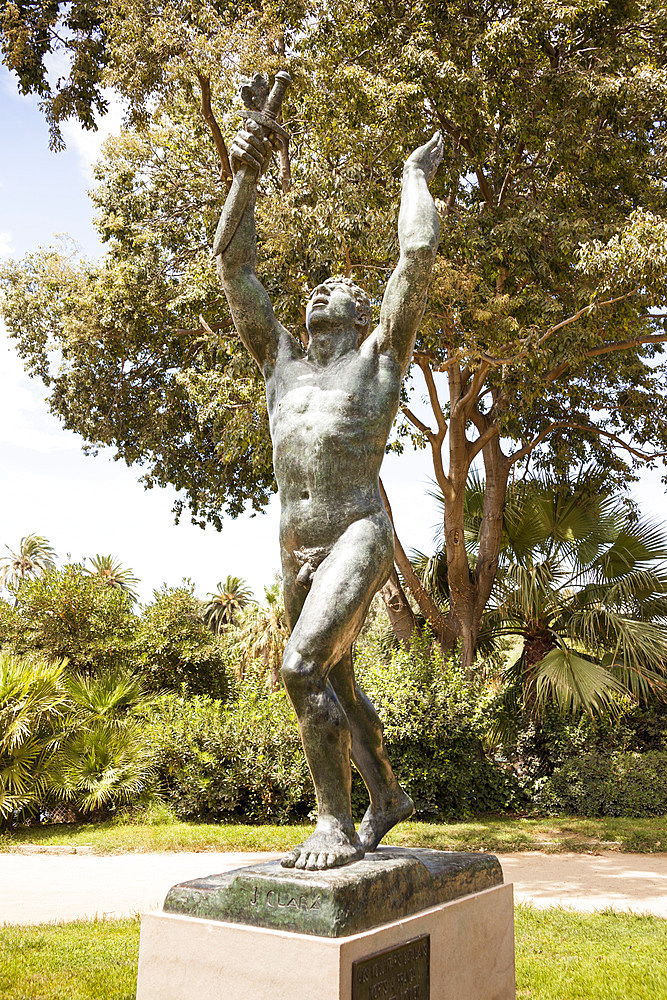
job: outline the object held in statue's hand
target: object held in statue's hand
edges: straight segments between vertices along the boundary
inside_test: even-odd
[[[269,92],[268,83],[259,75],[243,82],[240,94],[247,108],[246,119],[253,121],[263,130],[263,138],[271,138],[278,145],[281,165],[280,174],[281,184],[285,192],[289,186],[288,132],[278,124],[277,120],[286,90],[291,81],[289,74],[280,70],[276,75],[273,87]],[[247,163],[241,163],[233,179],[232,186],[227,197],[216,233],[213,250],[215,255],[224,254],[238,226],[256,182],[256,170]]]

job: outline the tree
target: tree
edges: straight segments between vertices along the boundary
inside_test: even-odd
[[[89,558],[92,569],[86,569],[85,572],[103,581],[106,585],[122,591],[133,602],[138,598],[134,585],[139,582],[131,569],[125,567],[111,555],[98,555]]]
[[[644,704],[649,697],[667,698],[667,534],[663,527],[638,519],[617,494],[610,491],[605,472],[585,470],[560,482],[548,478],[521,480],[510,487],[505,510],[499,571],[481,632],[486,637],[519,640],[519,651],[505,671],[506,686],[498,715],[503,725],[513,722],[521,709],[538,721],[547,704],[567,713],[605,713],[620,693]],[[478,557],[484,495],[482,483],[475,479],[467,492],[466,524],[468,549],[472,567]]]
[[[276,580],[270,587],[265,587],[265,604],[254,604],[245,609],[233,639],[234,645],[238,648],[241,658],[241,676],[254,661],[260,661],[266,674],[270,690],[278,690],[281,684],[280,677],[280,669],[286,644],[290,633],[287,623],[280,581]]]
[[[220,178],[232,180],[226,148],[211,107],[211,76],[220,77],[238,70],[244,55],[251,61],[272,52],[284,55],[287,22],[299,23],[304,14],[299,4],[248,4],[242,9],[211,1],[185,5],[168,0],[126,0],[111,3],[98,0],[11,0],[0,14],[0,45],[5,65],[16,74],[19,92],[37,94],[50,128],[52,149],[64,148],[60,124],[72,117],[88,130],[97,129],[97,118],[107,112],[109,85],[126,99],[130,119],[143,121],[147,106],[173,91],[175,82],[198,88],[202,116],[210,129],[220,157]],[[67,70],[56,78],[49,68],[49,59],[55,55]]]
[[[659,0],[554,6],[551,0],[514,0],[508,5],[362,3],[320,4],[285,47],[295,81],[284,110],[293,134],[293,189],[283,198],[274,174],[266,174],[259,203],[262,277],[281,316],[303,331],[302,292],[332,270],[355,276],[378,300],[396,256],[395,217],[401,161],[413,137],[439,127],[450,144],[435,188],[442,219],[442,239],[427,312],[414,357],[432,415],[426,419],[406,389],[395,447],[408,435],[431,451],[435,477],[445,498],[444,523],[451,604],[444,619],[405,565],[404,581],[445,648],[461,638],[464,664],[472,665],[480,624],[498,566],[503,504],[510,476],[530,463],[563,469],[594,456],[619,481],[628,479],[644,461],[658,462],[667,451],[667,425],[653,416],[665,407],[664,376],[659,360],[667,335],[662,324],[667,297],[667,209],[663,147],[667,125],[667,12]],[[86,267],[44,253],[6,270],[7,323],[30,370],[48,382],[53,410],[92,445],[111,444],[126,461],[147,463],[146,484],[170,482],[184,490],[195,520],[218,523],[221,508],[236,514],[247,501],[261,508],[273,488],[269,443],[259,381],[228,328],[228,311],[213,283],[207,251],[221,197],[217,151],[195,118],[194,78],[178,72],[175,47],[161,70],[153,35],[145,57],[125,58],[124,87],[146,97],[151,67],[156,75],[154,120],[109,148],[96,197],[110,252],[102,266]],[[485,503],[479,558],[471,574],[465,552],[464,501],[468,473],[478,455],[485,465]],[[226,74],[219,125],[223,136],[236,124]],[[257,68],[271,69],[282,56],[280,45],[254,49]],[[58,343],[65,359],[59,371],[49,369],[48,343]],[[127,27],[125,55],[139,32]]]
[[[243,579],[238,577],[228,576],[224,583],[218,582],[216,592],[208,594],[209,600],[203,609],[203,620],[215,635],[220,635],[228,625],[232,624],[240,611],[249,603],[253,601],[252,592]]]
[[[224,700],[229,695],[228,653],[223,641],[212,633],[203,622],[203,603],[195,596],[192,584],[187,580],[179,588],[165,585],[154,593],[152,602],[142,608],[138,625],[137,650],[142,665],[143,675],[150,690],[157,691],[168,689],[180,691],[184,686],[191,695],[204,694]]]
[[[103,585],[95,578],[86,573],[82,565],[70,564],[59,570],[52,570],[43,576],[25,582],[18,591],[10,647],[19,654],[38,653],[52,661],[67,660],[70,670],[96,675],[127,662],[131,657],[136,625],[127,596],[123,591]]]
[[[9,555],[0,559],[0,585],[15,593],[26,579],[31,579],[54,569],[56,554],[46,538],[35,534],[30,534],[21,539],[18,552],[14,552],[6,545]]]

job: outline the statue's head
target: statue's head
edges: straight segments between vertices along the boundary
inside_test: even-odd
[[[358,333],[359,345],[371,331],[372,314],[369,296],[348,277],[332,277],[314,288],[307,304],[306,313],[306,326],[310,337],[317,334],[318,330],[324,329],[328,331],[337,327],[347,329],[353,325]]]

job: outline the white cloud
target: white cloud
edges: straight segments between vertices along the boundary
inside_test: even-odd
[[[79,156],[81,171],[87,183],[93,183],[93,165],[100,158],[103,144],[110,136],[119,134],[122,126],[124,111],[123,104],[112,91],[104,89],[103,94],[108,103],[108,112],[102,117],[95,116],[98,127],[96,131],[85,130],[78,122],[71,120],[64,123],[62,127],[63,136],[68,147],[72,147]]]
[[[6,330],[4,323],[0,321],[0,445],[7,447],[20,447],[28,459],[29,452],[50,453],[80,450],[81,441],[76,435],[61,428],[56,418],[48,412],[44,390],[40,382],[31,380],[27,375]]]
[[[7,256],[13,252],[12,237],[10,233],[6,232],[0,232],[0,257]]]

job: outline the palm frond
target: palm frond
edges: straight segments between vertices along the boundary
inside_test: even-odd
[[[590,714],[602,714],[615,708],[614,696],[623,692],[623,685],[614,675],[598,663],[563,646],[552,650],[536,665],[534,677],[535,689],[535,702],[538,712],[543,710],[547,703],[556,704],[561,711],[568,713],[584,711]]]

